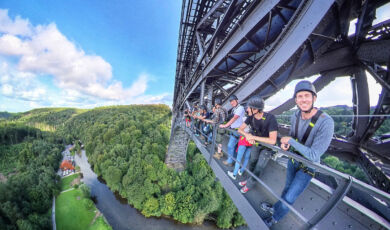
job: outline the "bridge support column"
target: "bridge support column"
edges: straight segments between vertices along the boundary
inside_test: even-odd
[[[186,156],[188,143],[190,138],[188,134],[179,126],[179,122],[177,121],[173,126],[170,140],[165,160],[165,164],[170,168],[172,168],[179,172],[184,170],[186,165]]]
[[[200,100],[200,105],[204,105],[204,99],[205,91],[205,87],[206,81],[203,81],[201,84]]]
[[[212,107],[213,99],[213,84],[210,84],[207,89],[207,97],[208,101],[207,105],[208,111],[211,111]]]

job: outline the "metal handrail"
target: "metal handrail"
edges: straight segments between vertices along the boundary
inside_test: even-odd
[[[301,156],[296,154],[289,151],[286,151],[277,146],[272,145],[260,142],[256,142],[266,147],[271,149],[276,152],[280,153],[303,163],[307,166],[314,169],[318,172],[334,177],[335,179],[347,181],[350,179],[350,176],[346,174],[340,172],[327,166],[317,163],[311,161]],[[352,178],[352,187],[362,190],[370,194],[373,195],[380,196],[376,198],[381,198],[390,202],[390,194],[378,189],[359,180],[355,178]],[[228,131],[238,133],[236,130],[231,129],[227,129]]]
[[[297,211],[293,206],[288,203],[278,195],[277,194],[273,192],[273,190],[254,174],[251,171],[247,170],[246,170],[251,176],[255,178],[255,180],[259,183],[271,194],[277,199],[279,200],[291,210],[289,211],[291,211],[304,222],[308,222],[307,218],[306,218]],[[214,146],[212,149],[216,148],[215,147],[215,142],[216,133],[218,128],[217,125],[213,124],[213,140],[212,145]],[[232,156],[231,156],[234,161],[236,162],[241,166],[242,166],[241,162],[239,162]],[[210,159],[208,161],[209,166],[211,164],[212,154],[208,154],[210,155]],[[187,128],[189,127],[184,127]]]
[[[303,163],[307,166],[314,169],[318,172],[334,177],[338,182],[338,187],[332,194],[330,200],[333,205],[324,205],[319,212],[309,220],[305,217],[291,205],[289,204],[272,190],[269,186],[252,172],[246,168],[247,173],[252,177],[275,198],[282,202],[285,205],[299,218],[305,223],[304,228],[309,229],[313,227],[329,214],[339,202],[344,198],[351,187],[361,190],[371,195],[390,203],[390,194],[384,192],[374,187],[345,174],[321,164],[313,162],[301,156],[291,152],[283,150],[276,146],[256,141],[256,146],[260,145],[287,156]],[[215,147],[215,139],[218,127],[219,125],[213,124],[212,152]],[[236,130],[232,129],[226,128],[228,132],[240,135]],[[232,156],[233,160],[242,166],[241,162],[239,162]],[[212,154],[210,154],[209,164],[211,164]]]

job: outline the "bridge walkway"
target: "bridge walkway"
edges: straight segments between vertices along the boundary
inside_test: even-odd
[[[329,229],[330,226],[333,229],[390,229],[389,214],[390,195],[384,192],[344,174],[324,166],[317,164],[313,164],[306,160],[294,154],[281,150],[277,147],[266,145],[276,151],[285,155],[270,160],[260,178],[255,177],[258,183],[254,188],[244,195],[239,191],[241,187],[238,185],[239,181],[246,179],[254,174],[247,172],[242,176],[237,176],[237,180],[233,180],[225,173],[233,168],[222,163],[226,158],[228,136],[224,137],[222,146],[225,157],[219,160],[212,157],[210,153],[214,154],[215,144],[205,145],[203,139],[194,135],[193,131],[183,125],[180,125],[194,142],[205,158],[214,172],[217,178],[221,183],[250,227],[250,229],[268,229],[262,220],[268,215],[260,209],[260,203],[264,201],[274,204],[279,199],[285,182],[286,164],[289,159],[285,156],[292,157],[317,169],[316,178],[313,178],[309,186],[293,205],[289,214],[278,223],[271,228],[274,229]],[[359,198],[366,197],[363,202],[359,203],[349,197],[354,194],[363,195]]]

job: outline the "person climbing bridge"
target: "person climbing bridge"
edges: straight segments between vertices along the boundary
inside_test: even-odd
[[[278,124],[274,115],[264,112],[264,100],[259,96],[253,96],[248,100],[247,109],[248,116],[244,123],[240,127],[238,131],[241,135],[238,144],[238,148],[236,161],[234,171],[228,171],[228,175],[235,180],[237,174],[242,175],[245,170],[249,160],[252,148],[256,141],[274,145],[277,139]],[[244,156],[244,161],[241,167],[241,169],[239,164]],[[245,132],[246,126],[250,126],[249,132]]]
[[[192,113],[193,121],[193,127],[195,130],[195,135],[199,137],[200,131],[201,122],[199,118],[200,117],[201,109],[198,103],[195,103],[194,105],[194,109]]]
[[[238,99],[235,95],[231,95],[229,98],[230,103],[232,107],[233,107],[232,112],[233,117],[225,124],[223,124],[219,125],[219,128],[229,128],[235,129],[239,128],[242,124],[244,120],[245,112],[244,107],[238,103]],[[238,142],[239,135],[234,133],[230,133],[229,140],[227,147],[228,151],[228,159],[222,163],[226,165],[234,163],[232,158],[234,155],[235,149]],[[219,159],[223,155],[222,151],[218,150],[214,155],[214,157]]]
[[[208,119],[210,118],[210,114],[207,110],[207,109],[206,105],[201,105],[200,108],[200,113],[199,117],[198,117],[201,122],[201,132],[203,137],[205,137],[205,144],[208,144],[207,137],[211,129],[211,125],[203,121],[206,119]]]
[[[291,117],[291,123],[290,136],[281,137],[281,148],[295,153],[313,162],[319,163],[322,155],[324,154],[331,142],[334,130],[334,121],[329,115],[314,107],[317,96],[316,90],[313,84],[306,80],[298,82],[294,91],[294,99],[298,109]],[[286,180],[284,188],[281,196],[287,203],[292,205],[309,184],[311,180],[315,175],[314,169],[310,168],[298,161],[290,158],[287,165]],[[281,220],[288,212],[289,208],[280,201],[279,201],[272,206],[266,202],[261,203],[261,208],[272,215],[264,220],[265,224],[269,227]]]
[[[184,117],[186,125],[186,127],[190,127],[191,123],[191,114],[189,110],[190,109],[186,109],[184,112]]]
[[[213,124],[217,124],[217,125],[221,124],[225,121],[227,114],[226,110],[222,107],[222,101],[220,98],[216,98],[214,103],[215,105],[213,109],[213,115],[211,120],[209,119],[201,119],[206,123]],[[210,132],[208,135],[208,142],[211,142],[213,132]]]

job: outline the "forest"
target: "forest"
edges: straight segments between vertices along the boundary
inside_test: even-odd
[[[185,223],[201,224],[206,219],[215,220],[218,227],[225,228],[241,225],[245,223],[231,200],[219,182],[215,182],[215,176],[201,154],[197,150],[193,143],[188,147],[187,167],[185,171],[178,173],[174,170],[166,167],[164,161],[170,134],[171,111],[169,107],[164,105],[134,105],[132,106],[120,106],[94,109],[76,116],[67,122],[61,131],[67,140],[80,139],[85,146],[86,153],[95,173],[102,176],[112,191],[116,191],[145,216],[163,216],[170,217],[180,222]]]
[[[51,229],[51,214],[50,210],[52,203],[52,197],[58,195],[60,190],[58,182],[59,178],[56,174],[61,158],[61,152],[63,149],[62,139],[58,138],[53,134],[43,132],[38,129],[29,127],[17,122],[0,122],[0,173],[2,177],[0,179],[0,229]]]
[[[0,184],[0,215],[0,229],[49,229],[51,225],[50,220],[50,208],[53,195],[57,195],[59,191],[58,184],[59,179],[55,175],[59,165],[64,144],[79,140],[83,143],[94,171],[105,180],[112,191],[116,191],[145,216],[168,217],[183,223],[201,224],[206,219],[214,221],[221,229],[241,225],[245,223],[230,198],[219,183],[215,181],[215,176],[193,143],[189,144],[186,170],[180,173],[166,167],[164,161],[170,133],[171,112],[169,107],[164,105],[133,105],[104,107],[88,110],[82,110],[61,108],[51,109],[39,109],[13,115],[1,121],[0,132],[1,155],[0,160],[0,171],[8,180]],[[23,184],[46,196],[30,196],[29,191],[20,192],[17,188],[24,189]],[[40,204],[40,209],[22,210],[27,203]],[[26,171],[27,179],[20,176],[23,167]],[[41,183],[41,177],[45,179],[45,183]],[[36,170],[39,164],[40,171]]]
[[[103,178],[112,191],[116,191],[134,207],[147,217],[168,217],[183,223],[201,224],[205,220],[212,220],[221,228],[228,228],[246,224],[222,186],[216,180],[213,172],[197,149],[194,143],[190,142],[187,154],[187,168],[179,173],[165,166],[164,161],[170,135],[171,111],[167,105],[131,105],[129,106],[111,106],[85,110],[66,108],[43,108],[15,114],[3,112],[0,119],[0,229],[51,229],[50,217],[52,197],[59,194],[59,179],[55,173],[58,169],[64,145],[80,140],[83,144],[94,172]],[[327,157],[322,161],[330,166],[359,178],[364,176],[360,168],[342,162],[334,157]],[[338,135],[348,135],[351,118],[335,118],[335,130]],[[331,114],[352,114],[351,108],[344,106],[322,109]],[[390,131],[389,121],[387,120],[377,133],[382,134]],[[279,116],[278,122],[289,124],[289,116]]]

